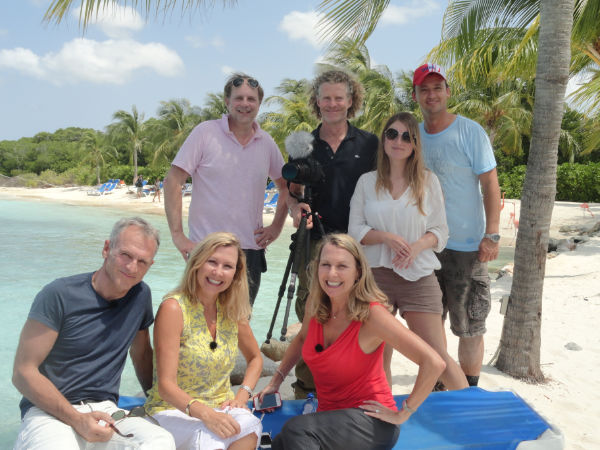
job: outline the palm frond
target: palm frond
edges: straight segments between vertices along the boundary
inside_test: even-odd
[[[383,13],[389,4],[390,0],[323,0],[316,9],[324,15],[319,21],[317,26],[319,37],[323,40],[328,40],[334,42],[338,42],[349,37],[357,45],[363,44],[373,32]]]
[[[213,6],[218,0],[139,0],[80,0],[79,24],[83,30],[97,17],[100,12],[112,8],[114,4],[125,6],[130,6],[135,9],[140,11],[146,18],[152,15],[158,16],[163,15],[165,16],[172,11],[179,5],[180,7],[182,16],[201,8],[208,8]],[[44,17],[44,21],[51,23],[60,23],[75,6],[75,0],[53,0],[46,11]],[[224,7],[232,6],[236,4],[238,0],[220,0]]]

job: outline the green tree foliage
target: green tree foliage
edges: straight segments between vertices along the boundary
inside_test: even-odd
[[[158,134],[159,140],[155,148],[152,161],[155,166],[162,166],[170,164],[179,149],[189,134],[196,125],[202,121],[202,110],[197,107],[192,107],[188,99],[175,99],[167,101],[161,101],[158,111],[158,124],[152,127],[152,131]]]
[[[101,168],[105,165],[107,161],[114,159],[118,156],[115,148],[109,144],[104,133],[94,130],[87,130],[83,135],[80,142],[81,146],[85,153],[81,161],[82,164],[89,163],[94,167],[96,174],[96,180],[97,184],[101,184]]]
[[[200,115],[200,121],[212,120],[221,118],[223,114],[227,114],[228,110],[224,99],[224,93],[223,92],[219,93],[210,93],[206,96],[205,105],[201,110]]]
[[[556,201],[585,202],[600,202],[600,163],[579,164],[575,163],[564,163],[558,166],[557,171]],[[509,198],[513,198],[517,199],[521,198],[526,169],[526,165],[520,165],[507,172],[500,173],[498,177],[502,192]]]
[[[279,112],[269,112],[261,115],[260,119],[261,127],[270,133],[284,155],[286,154],[284,142],[287,136],[294,132],[301,131],[307,131],[309,132],[317,126],[319,122],[312,112],[309,106],[310,88],[311,86],[309,81],[305,79],[300,80],[284,79],[276,89],[277,95],[271,96],[265,99],[265,105],[270,106],[275,105],[279,107]]]
[[[127,147],[132,157],[134,169],[134,180],[138,175],[138,157],[141,153],[143,145],[146,142],[144,118],[144,113],[139,113],[135,105],[133,105],[131,113],[123,110],[119,110],[113,114],[113,118],[116,122],[110,125],[109,129],[112,135],[118,139],[124,137],[128,143]]]

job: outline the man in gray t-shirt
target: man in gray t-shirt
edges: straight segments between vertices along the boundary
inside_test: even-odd
[[[172,435],[141,418],[128,418],[116,424],[111,415],[119,409],[116,405],[121,377],[128,350],[141,385],[145,391],[152,384],[152,353],[148,329],[153,321],[150,288],[141,280],[151,266],[159,244],[158,232],[142,218],[121,219],[113,228],[110,239],[106,240],[102,252],[104,263],[98,271],[58,279],[43,288],[36,297],[22,331],[14,363],[13,383],[24,396],[20,404],[23,422],[14,448],[52,448],[69,449],[92,448],[89,443],[111,441],[111,448],[136,448],[175,449]]]

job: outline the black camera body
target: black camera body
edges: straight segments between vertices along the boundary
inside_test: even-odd
[[[283,178],[290,182],[305,185],[309,185],[313,186],[320,183],[324,178],[324,172],[319,162],[310,156],[308,157],[299,159],[295,159],[285,164],[282,169],[282,174]]]

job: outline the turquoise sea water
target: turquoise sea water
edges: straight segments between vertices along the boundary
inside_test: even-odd
[[[13,361],[20,331],[26,319],[33,298],[42,287],[56,278],[98,269],[102,263],[101,249],[113,225],[119,218],[128,216],[126,211],[102,207],[84,207],[34,201],[17,201],[0,199],[0,312],[4,318],[0,333],[0,397],[3,401],[3,407],[0,411],[0,449],[11,448],[17,435],[20,419],[18,404],[21,397],[11,383]],[[269,249],[267,255],[269,271],[263,276],[251,323],[259,344],[265,340],[289,252],[289,237],[293,229],[287,226],[280,237]],[[152,290],[155,311],[160,303],[162,296],[176,285],[183,271],[183,261],[171,241],[165,216],[151,214],[141,215],[161,231],[161,245],[155,261],[145,278]],[[122,378],[121,394],[134,395],[141,391],[129,360]],[[273,335],[279,337],[283,315],[280,311]],[[292,309],[290,322],[296,322],[295,314]]]
[[[101,250],[113,224],[122,217],[128,216],[127,212],[121,209],[87,206],[75,206],[37,201],[20,201],[0,199],[0,312],[5,318],[0,329],[0,397],[3,401],[3,407],[0,411],[0,449],[11,448],[18,432],[20,417],[18,406],[20,396],[11,383],[13,361],[20,331],[26,319],[33,298],[42,287],[56,278],[98,269],[102,263]],[[259,345],[265,340],[289,253],[290,234],[295,230],[287,226],[278,240],[267,251],[268,271],[263,277],[251,324]],[[154,264],[144,279],[152,289],[155,312],[160,303],[162,296],[176,285],[183,270],[183,261],[171,241],[165,216],[152,214],[140,214],[161,231],[161,245]],[[125,395],[134,395],[141,391],[129,360],[122,378],[121,393]],[[512,249],[501,249],[501,256],[489,270],[494,270],[512,259]],[[285,295],[273,335],[279,338],[285,303]],[[292,305],[290,323],[297,321]]]

